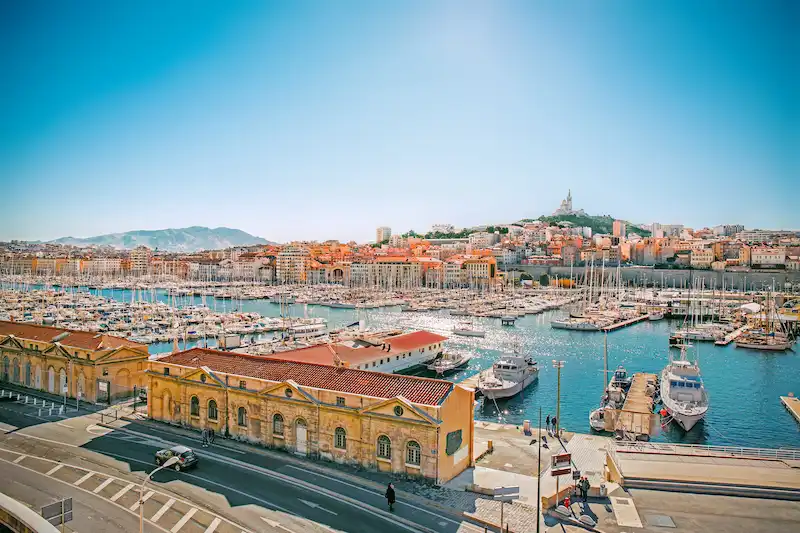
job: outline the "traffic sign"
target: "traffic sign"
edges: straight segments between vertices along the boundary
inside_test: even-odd
[[[581,471],[579,470],[576,470],[572,471],[572,478],[573,480],[577,480],[581,478]]]

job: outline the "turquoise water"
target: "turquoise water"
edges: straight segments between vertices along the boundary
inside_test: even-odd
[[[561,425],[568,430],[589,432],[588,413],[597,406],[603,387],[603,334],[551,329],[549,319],[562,313],[553,311],[518,319],[514,327],[501,327],[499,319],[479,318],[473,320],[476,327],[486,330],[486,338],[451,337],[447,344],[448,349],[469,351],[475,355],[467,368],[447,379],[459,381],[491,365],[494,359],[517,348],[533,355],[541,367],[539,379],[518,397],[498,403],[500,414],[491,402],[480,402],[476,409],[476,418],[518,424],[527,419],[535,422],[541,405],[544,415],[556,413],[556,371],[552,366],[552,359],[565,360],[561,378]],[[800,426],[782,405],[778,397],[792,391],[800,394],[800,356],[794,352],[768,353],[736,348],[734,344],[724,347],[698,342],[701,370],[712,403],[706,419],[687,433],[672,427],[653,438],[658,441],[763,447],[800,447]],[[668,320],[643,322],[608,334],[609,369],[623,364],[629,372],[659,373],[668,360],[668,332],[680,324]],[[452,317],[445,311],[422,313],[402,313],[396,308],[360,311],[369,327],[426,329],[448,336],[461,317]],[[327,317],[331,328],[355,322],[359,317],[358,311],[297,304],[290,307],[292,316]],[[242,311],[254,311],[266,316],[280,316],[280,305],[264,300],[246,300],[241,303]],[[130,301],[131,291],[99,291],[103,296]],[[216,310],[229,310],[240,305],[227,300],[216,302]],[[172,344],[151,344],[150,353],[170,351]],[[201,304],[200,296],[180,299],[181,304]],[[167,301],[163,291],[158,291],[158,300]],[[212,297],[205,300],[212,309],[215,305]]]

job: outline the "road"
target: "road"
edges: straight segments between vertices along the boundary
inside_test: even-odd
[[[288,462],[278,454],[246,453],[223,444],[207,449],[197,447],[197,440],[177,437],[169,431],[146,428],[147,433],[113,430],[100,426],[97,414],[83,414],[70,417],[49,416],[30,405],[5,401],[0,406],[0,476],[14,481],[10,494],[35,508],[70,495],[76,500],[76,519],[70,526],[76,531],[135,531],[138,526],[138,485],[154,468],[153,457],[156,450],[178,443],[192,447],[201,459],[198,468],[185,472],[159,471],[148,485],[143,510],[147,532],[197,533],[256,531],[287,533],[344,531],[349,532],[476,532],[484,529],[444,516],[436,508],[400,502],[394,513],[388,513],[382,493],[304,468],[302,463]]]

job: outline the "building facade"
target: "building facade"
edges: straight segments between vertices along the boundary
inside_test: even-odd
[[[384,242],[391,238],[392,234],[390,227],[384,227],[378,227],[376,230],[376,243],[379,244]]]
[[[276,260],[276,282],[282,284],[292,284],[305,283],[307,276],[306,271],[311,260],[310,252],[306,247],[289,245],[284,247],[278,254]]]
[[[132,396],[135,387],[145,386],[145,375],[148,352],[146,346],[113,336],[21,323],[0,321],[0,380],[21,386],[67,397],[98,403],[109,403]]]
[[[134,274],[141,275],[149,273],[151,263],[153,255],[151,250],[145,246],[138,246],[130,251],[131,271]]]
[[[473,464],[473,392],[447,381],[356,370],[342,366],[331,366],[270,359],[249,355],[195,348],[150,362],[148,373],[148,414],[153,419],[198,429],[209,428],[237,439],[327,460],[356,465],[375,470],[421,477],[442,484]]]

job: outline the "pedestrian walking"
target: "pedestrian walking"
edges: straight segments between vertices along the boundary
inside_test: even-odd
[[[209,431],[209,444],[213,444],[213,443],[215,439],[215,432],[213,428],[210,428]]]
[[[587,477],[582,477],[580,481],[580,485],[582,501],[585,503],[588,501],[588,491],[590,487],[590,484]]]
[[[389,483],[387,489],[385,496],[387,500],[389,507],[389,511],[393,513],[393,506],[395,502],[395,491],[392,483]]]
[[[546,418],[546,427],[549,434],[550,431],[550,427],[551,419],[549,413]]]
[[[559,437],[558,433],[557,424],[557,419],[555,416],[552,418],[553,436],[558,437]]]
[[[202,440],[202,447],[204,447],[204,448],[208,446],[208,430],[204,427],[201,432]]]

